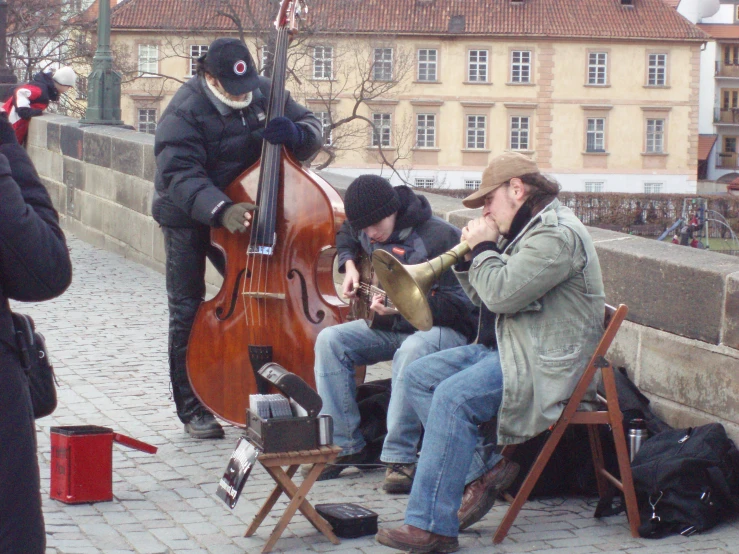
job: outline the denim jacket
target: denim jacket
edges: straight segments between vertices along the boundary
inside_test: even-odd
[[[505,245],[501,254],[491,249],[478,254],[467,272],[455,272],[467,294],[477,306],[483,303],[496,314],[496,337],[501,360],[504,386],[503,397],[498,416],[498,444],[513,444],[523,442],[541,433],[557,421],[583,372],[603,333],[605,298],[599,261],[590,235],[571,210],[555,199],[530,221],[512,242]],[[585,397],[585,409],[591,408],[595,395],[595,384],[591,384]]]

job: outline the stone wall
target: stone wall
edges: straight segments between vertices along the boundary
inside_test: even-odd
[[[674,426],[690,426],[712,421],[723,422],[731,436],[739,443],[739,259],[598,229],[591,229],[603,269],[608,303],[626,303],[631,311],[609,354],[616,365],[624,365],[640,388],[652,399],[655,410]],[[76,120],[50,115],[32,119],[28,150],[62,217],[65,228],[82,239],[162,271],[164,260],[162,234],[149,214],[155,168],[152,136],[124,129],[98,126],[81,127]],[[479,212],[465,209],[458,199],[428,195],[436,214],[461,227]],[[323,176],[342,193],[350,180],[324,172]],[[210,281],[218,281],[211,272]]]

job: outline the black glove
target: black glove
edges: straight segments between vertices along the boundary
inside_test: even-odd
[[[304,131],[297,125],[287,117],[282,116],[273,119],[269,122],[263,132],[263,138],[273,144],[285,144],[290,150],[294,150],[304,139]]]
[[[221,216],[221,223],[230,233],[241,233],[245,232],[247,228],[244,216],[248,211],[254,211],[258,209],[258,207],[250,203],[243,202],[231,205],[224,209]]]
[[[13,128],[8,119],[8,115],[5,111],[0,111],[0,144],[18,144],[17,137]]]

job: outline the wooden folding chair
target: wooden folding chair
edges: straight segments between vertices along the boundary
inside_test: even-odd
[[[637,538],[640,520],[622,421],[623,417],[619,405],[612,364],[604,358],[628,311],[627,305],[622,304],[616,309],[606,304],[604,333],[586,369],[559,419],[551,429],[551,433],[533,464],[494,535],[493,543],[500,543],[506,536],[548,462],[568,425],[583,424],[587,426],[596,474],[598,492],[600,499],[593,517],[599,517],[611,506],[616,488],[624,494],[627,515],[632,536]],[[621,477],[620,481],[605,469],[599,431],[599,424],[608,424],[612,430]],[[599,399],[606,404],[606,410],[591,412],[577,411],[581,401],[589,385],[596,376],[600,368],[606,397]],[[509,455],[516,446],[503,448],[503,456]]]

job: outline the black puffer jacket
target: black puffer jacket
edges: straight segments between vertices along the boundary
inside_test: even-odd
[[[58,216],[24,149],[16,144],[0,145],[0,415],[0,533],[0,552],[18,552],[37,554],[45,553],[45,536],[39,489],[39,473],[36,454],[35,429],[27,381],[23,371],[15,339],[8,299],[35,301],[50,299],[62,293],[71,282],[71,264],[63,233],[58,224]],[[13,131],[7,121],[0,121],[0,135],[12,135]]]
[[[459,244],[461,234],[460,230],[442,219],[433,215],[429,202],[425,197],[417,195],[407,186],[395,187],[401,201],[393,233],[385,243],[375,243],[362,231],[354,231],[346,220],[337,234],[337,247],[339,271],[344,273],[346,261],[350,259],[357,262],[362,249],[369,257],[377,248],[382,249],[392,254],[404,264],[417,264],[436,257]],[[476,332],[478,309],[468,298],[452,271],[446,271],[438,282],[429,292],[428,299],[434,326],[450,327],[460,332],[472,340]],[[415,331],[411,324],[401,316],[397,315],[393,330],[406,333],[410,333]]]
[[[24,149],[16,144],[0,145],[0,340],[15,350],[15,342],[8,304],[8,298],[24,301],[39,301],[52,298],[62,293],[71,281],[71,264],[63,233],[58,224],[58,216],[45,189]]]
[[[207,85],[201,77],[193,77],[179,89],[164,112],[157,127],[155,139],[155,152],[157,167],[155,182],[156,193],[153,200],[152,215],[159,224],[174,227],[192,227],[198,223],[217,226],[217,212],[230,202],[223,190],[239,175],[260,159],[262,143],[261,133],[264,129],[271,81],[260,77],[260,87],[254,91],[250,105],[242,110],[228,109],[222,114],[206,93]],[[306,137],[293,153],[301,162],[313,155],[322,146],[322,131],[320,122],[310,111],[296,103],[288,93],[285,108],[285,116],[300,125]]]

